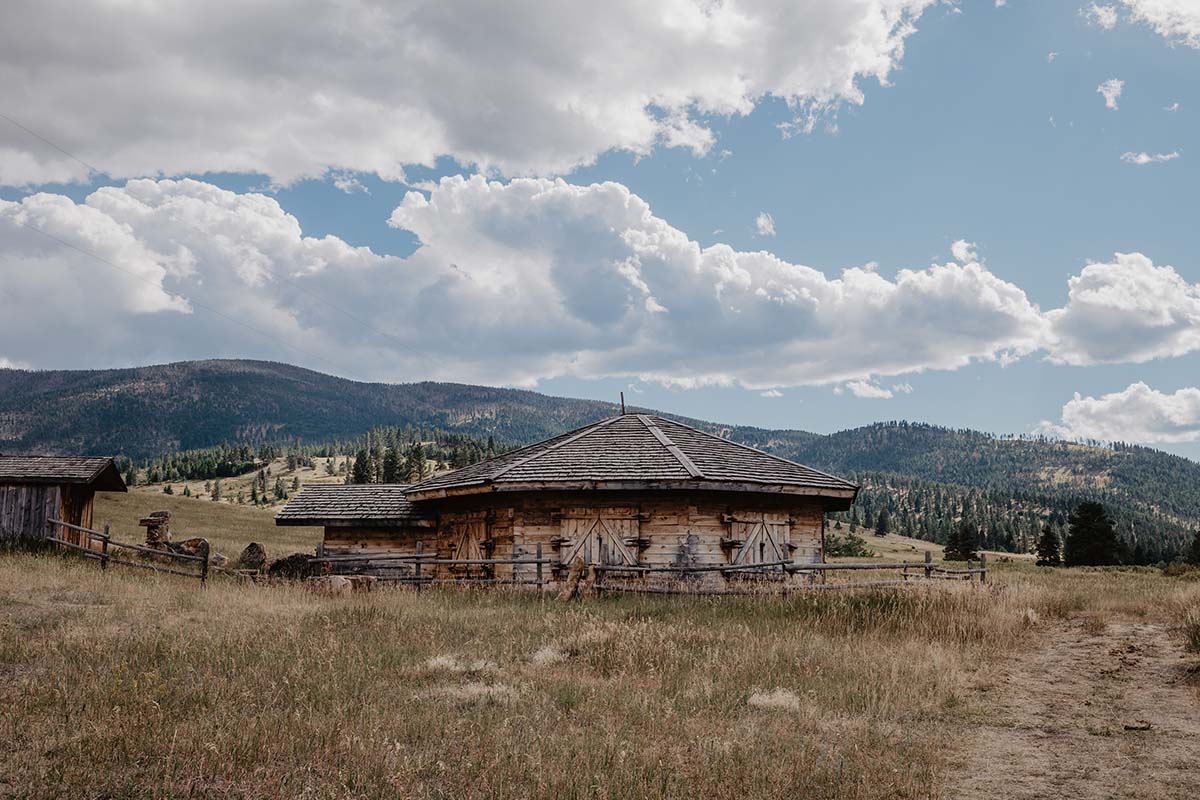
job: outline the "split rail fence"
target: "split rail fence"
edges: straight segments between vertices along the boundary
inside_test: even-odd
[[[64,549],[79,552],[86,558],[99,561],[102,570],[106,570],[109,563],[197,579],[202,585],[206,583],[209,570],[209,557],[168,551],[112,540],[107,524],[101,532],[55,519],[48,522],[50,527],[46,540]],[[136,560],[130,553],[142,554],[150,559]],[[69,531],[79,535],[70,539],[65,534]]]
[[[987,581],[986,555],[981,554],[977,567],[968,562],[966,568],[952,568],[933,563],[931,552],[927,551],[923,562],[797,563],[790,561],[726,565],[641,565],[602,563],[592,565],[596,589],[615,592],[692,593],[737,594],[736,587],[710,591],[687,586],[712,573],[769,581],[798,575],[808,578],[808,583],[794,588],[828,589],[897,586],[921,580]],[[482,559],[439,558],[436,553],[426,552],[419,541],[411,554],[367,553],[321,555],[308,560],[320,565],[327,574],[374,574],[379,580],[417,586],[491,584],[535,586],[540,589],[561,578],[571,566],[543,554],[543,546],[538,543],[534,557]],[[899,574],[894,579],[869,581],[845,581],[832,578],[838,574],[862,572],[892,571]],[[644,577],[651,574],[675,580],[675,586],[639,586],[618,579]],[[461,570],[462,574],[440,577],[431,568],[441,566]],[[511,576],[496,577],[496,566],[512,566]]]

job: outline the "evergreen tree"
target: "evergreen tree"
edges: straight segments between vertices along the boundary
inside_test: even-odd
[[[957,547],[959,560],[970,561],[978,558],[978,552],[979,532],[975,525],[968,520],[963,520],[959,527],[957,534]]]
[[[420,441],[413,441],[407,451],[403,470],[407,479],[415,483],[421,481],[425,476],[425,456],[423,447]]]
[[[282,477],[277,477],[274,488],[275,500],[283,500],[287,499],[288,495],[286,487],[283,481]]]
[[[1053,525],[1048,522],[1043,528],[1037,547],[1037,557],[1036,565],[1041,566],[1061,566],[1062,562],[1061,548],[1058,534]]]
[[[364,448],[359,450],[355,458],[350,477],[349,483],[358,484],[368,484],[374,482],[371,467],[371,463],[368,451]]]
[[[382,464],[382,482],[386,484],[394,484],[402,482],[400,473],[401,469],[400,459],[397,450],[393,447],[389,447],[384,456]]]
[[[219,502],[221,498],[221,483],[218,478],[212,485],[210,492],[211,499],[215,502]]]
[[[892,531],[891,516],[889,512],[885,507],[880,513],[877,520],[875,532],[877,536],[884,536]]]
[[[1184,560],[1189,564],[1200,566],[1200,530],[1197,530],[1183,556]]]
[[[186,483],[182,493],[184,497],[191,497],[192,495],[190,488]]]
[[[1064,561],[1067,566],[1090,565],[1107,565],[1119,563],[1119,547],[1114,526],[1103,505],[1097,502],[1082,502],[1068,517],[1069,527],[1064,549]]]
[[[291,486],[291,490],[293,493],[299,491],[301,487],[301,484],[298,476],[294,476]]]
[[[167,484],[164,488],[164,494],[171,495],[175,494],[173,488],[171,484]]]

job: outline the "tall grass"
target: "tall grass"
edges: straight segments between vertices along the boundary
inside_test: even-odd
[[[622,596],[569,604],[503,591],[385,591],[343,599],[317,597],[294,587],[253,587],[215,581],[206,591],[180,578],[110,570],[56,557],[0,557],[0,796],[149,796],[503,798],[779,797],[922,798],[938,795],[947,725],[970,716],[971,684],[981,668],[1021,645],[1034,618],[1064,613],[1078,601],[1133,605],[1143,586],[1141,576],[1090,577],[1060,587],[1018,570],[1000,574],[996,584],[755,598]],[[1096,586],[1126,599],[1098,598]]]

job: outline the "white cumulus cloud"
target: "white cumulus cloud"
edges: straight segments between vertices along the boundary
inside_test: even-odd
[[[1153,30],[1173,43],[1178,43],[1195,48],[1200,48],[1200,4],[1193,0],[1123,0],[1132,20],[1148,25]]]
[[[766,212],[760,212],[755,220],[755,228],[758,235],[763,236],[776,236],[775,222],[772,215]]]
[[[1091,263],[1069,281],[1069,299],[1065,307],[1047,312],[1050,328],[1049,348],[1052,360],[1065,364],[1084,365],[1100,363],[1143,362],[1157,358],[1179,356],[1200,349],[1200,285],[1189,284],[1172,266],[1156,266],[1146,255],[1117,253],[1111,263]]]
[[[659,145],[707,153],[716,139],[704,120],[713,116],[746,115],[768,96],[787,102],[800,130],[840,103],[862,104],[865,82],[888,83],[921,14],[940,0],[732,0],[720,3],[680,0],[665,3],[538,0],[504,3],[298,0],[294,2],[119,3],[96,0],[49,0],[11,8],[0,26],[0,109],[113,178],[225,171],[263,173],[279,184],[335,172],[365,172],[400,181],[406,165],[432,165],[442,156],[504,174],[563,174],[614,149],[645,155]],[[22,185],[84,179],[88,168],[8,123],[0,120],[0,184]]]
[[[443,379],[527,385],[554,376],[628,376],[685,386],[721,384],[769,391],[791,386],[834,384],[863,397],[908,392],[901,382],[886,389],[882,379],[929,370],[952,370],[982,359],[1006,364],[1037,352],[1064,364],[1138,362],[1200,350],[1200,288],[1141,254],[1116,254],[1110,263],[1091,263],[1070,280],[1068,304],[1044,313],[1020,289],[983,267],[969,242],[955,248],[963,260],[884,276],[869,264],[832,275],[761,252],[743,252],[721,243],[705,247],[654,214],[646,202],[618,183],[576,185],[560,180],[517,179],[507,182],[455,176],[406,195],[389,222],[416,235],[421,246],[407,258],[380,254],[333,237],[312,237],[268,195],[230,192],[197,180],[139,180],[95,191],[81,203],[46,192],[0,203],[0,261],[7,269],[0,300],[0,358],[41,367],[100,367],[218,356],[272,358],[366,379]]]
[[[1039,427],[1040,432],[1061,437],[1150,444],[1200,441],[1200,388],[1184,388],[1169,394],[1153,389],[1143,382],[1137,382],[1120,391],[1096,397],[1083,397],[1078,393],[1064,405],[1058,422],[1044,421]]]
[[[1174,160],[1180,157],[1180,153],[1176,151],[1169,153],[1152,154],[1144,152],[1126,152],[1121,156],[1121,160],[1126,163],[1142,166],[1154,163],[1159,163]]]
[[[1118,110],[1118,100],[1123,92],[1124,82],[1123,80],[1112,78],[1101,83],[1097,88],[1097,92],[1103,96],[1105,105],[1109,110]]]
[[[869,381],[857,380],[859,381],[850,381],[845,384],[845,389],[855,396],[860,398],[873,399],[890,399],[895,395],[892,391]]]
[[[0,204],[0,226],[24,219],[133,273],[119,272],[27,229],[13,228],[0,237],[0,259],[14,268],[0,296],[0,337],[8,359],[47,367],[96,366],[226,355],[284,359],[357,377],[388,379],[432,378],[523,384],[558,375],[599,376],[628,375],[682,385],[737,384],[760,390],[960,367],[976,359],[1005,359],[1033,352],[1045,336],[1043,317],[1021,290],[977,264],[947,264],[902,271],[891,278],[857,267],[834,276],[761,252],[741,252],[721,243],[705,248],[653,214],[646,203],[620,184],[573,185],[563,181],[520,179],[500,184],[478,176],[444,178],[428,195],[411,191],[391,217],[391,225],[414,232],[422,246],[408,258],[381,255],[333,237],[309,238],[272,197],[234,193],[194,180],[138,180],[92,193],[82,204],[48,193]],[[233,318],[253,326],[257,334],[231,323]]]
[[[1090,24],[1103,28],[1105,30],[1113,30],[1119,21],[1118,10],[1115,6],[1098,4],[1093,2],[1081,11]]]
[[[951,248],[951,252],[954,259],[960,263],[965,264],[979,261],[975,243],[960,239],[952,243]]]

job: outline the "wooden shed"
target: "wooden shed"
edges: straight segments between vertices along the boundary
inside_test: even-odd
[[[279,524],[317,524],[315,515],[294,523],[309,491],[338,490],[313,495],[322,500],[323,514],[339,507],[352,514],[353,488],[381,501],[380,489],[391,493],[395,526],[378,525],[380,511],[352,537],[336,526],[326,526],[326,549],[380,548],[411,554],[417,541],[443,561],[531,558],[538,549],[553,560],[552,576],[562,577],[572,564],[618,568],[661,566],[738,565],[736,575],[753,574],[757,566],[784,574],[779,566],[821,562],[824,557],[823,519],[826,512],[849,509],[859,489],[853,483],[656,415],[623,414],[408,487],[316,487],[304,490],[279,514]],[[482,570],[468,566],[440,565],[435,573],[442,578],[507,578],[528,567],[504,564]],[[419,514],[421,527],[409,522]]]
[[[284,526],[319,526],[324,528],[324,535],[320,550],[322,554],[343,555],[356,553],[411,554],[417,540],[424,540],[432,544],[436,537],[436,516],[433,510],[415,507],[405,496],[409,485],[386,484],[349,485],[327,484],[308,486],[292,498],[276,516],[276,524]]]
[[[21,455],[0,455],[0,544],[8,546],[38,546],[49,532],[49,520],[54,519],[84,527],[92,527],[94,494],[98,491],[127,491],[126,486],[112,459],[103,457]],[[77,540],[77,533],[65,531],[67,540]]]

